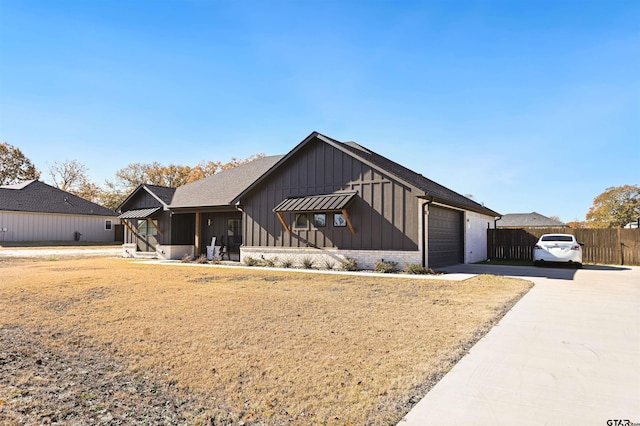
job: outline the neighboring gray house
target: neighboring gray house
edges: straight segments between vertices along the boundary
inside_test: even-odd
[[[298,263],[305,257],[314,258],[316,265],[351,257],[362,267],[371,268],[376,260],[396,261],[402,266],[412,262],[432,267],[486,260],[487,228],[491,228],[498,213],[353,142],[342,143],[314,131],[286,155],[263,158],[175,189],[140,187],[119,207],[120,218],[126,222],[125,246],[126,256],[153,253],[158,257],[178,259],[187,254],[197,256],[204,253],[212,238],[216,237],[217,245],[224,244],[236,260],[247,257],[290,259]],[[161,190],[173,195],[163,200],[156,193]],[[156,235],[149,239],[149,230]]]
[[[547,217],[536,212],[524,213],[506,214],[496,221],[496,228],[503,229],[511,228],[538,227],[568,227],[565,223]]]
[[[113,211],[94,203],[36,180],[32,180],[17,184],[0,186],[0,242],[7,241],[15,242],[28,241],[70,241],[113,242],[115,238],[114,230],[117,223],[117,215]]]

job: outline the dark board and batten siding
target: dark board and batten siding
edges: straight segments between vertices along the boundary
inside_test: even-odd
[[[193,245],[195,240],[195,213],[187,213],[185,214],[177,214],[171,215],[171,245]]]
[[[411,189],[331,146],[319,141],[306,146],[257,188],[242,200],[246,220],[244,224],[245,246],[292,247],[320,247],[348,249],[418,250],[418,202]],[[293,224],[296,213],[283,213],[284,220],[291,226],[291,235],[286,232],[273,210],[283,200],[291,197],[330,194],[339,191],[355,191],[359,194],[348,207],[348,212],[356,232],[352,235],[347,227],[333,227],[333,214],[327,213],[327,227],[316,228],[310,223],[306,229],[296,229]]]
[[[163,211],[163,205],[158,200],[146,191],[142,190],[136,194],[135,198],[131,200],[125,205],[121,207],[123,212],[127,211],[154,208],[161,208],[148,218],[156,221],[160,232],[157,236],[157,244],[171,244],[171,215],[169,211]],[[128,228],[124,230],[125,235],[124,242],[135,242],[137,238]],[[129,224],[135,229],[137,227],[138,219],[129,220]]]
[[[135,199],[129,201],[126,205],[122,207],[123,212],[127,210],[135,210],[147,208],[158,207],[164,207],[157,199],[147,192],[141,189],[136,195]]]

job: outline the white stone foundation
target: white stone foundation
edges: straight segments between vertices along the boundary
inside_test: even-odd
[[[186,255],[193,257],[195,249],[193,245],[157,245],[155,253],[151,252],[141,252],[137,251],[137,245],[134,243],[127,243],[122,245],[122,257],[129,258],[146,258],[155,257],[159,259],[170,260],[168,259],[177,260],[181,260]]]
[[[127,258],[135,258],[136,256],[137,249],[137,245],[134,243],[126,243],[122,245],[122,257]]]
[[[273,259],[277,258],[276,265],[277,267],[282,261],[287,260],[292,262],[292,267],[301,268],[305,259],[313,259],[313,268],[322,269],[326,269],[327,263],[332,263],[335,269],[340,269],[341,262],[347,258],[351,258],[355,259],[360,270],[373,270],[375,262],[383,260],[388,261],[397,262],[398,266],[398,270],[404,270],[408,264],[421,264],[422,260],[420,251],[400,251],[366,250],[325,249],[305,248],[250,247],[241,246],[240,262],[244,263],[245,257],[250,257],[258,260]]]
[[[168,260],[168,259],[175,260],[180,260],[187,256],[194,257],[195,249],[194,245],[158,245],[156,248],[156,253],[158,258]]]

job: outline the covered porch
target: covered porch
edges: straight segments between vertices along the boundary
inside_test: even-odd
[[[220,260],[240,261],[240,248],[243,243],[242,213],[235,209],[223,209],[225,210],[203,211],[195,211],[192,215],[194,222],[194,257],[198,257],[202,255],[212,254],[211,248],[216,248],[215,253],[219,254]],[[176,211],[174,216],[180,215]]]

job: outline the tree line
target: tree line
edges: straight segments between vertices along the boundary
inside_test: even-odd
[[[204,161],[194,166],[174,165],[176,164],[163,165],[157,162],[147,163],[133,163],[117,171],[114,180],[106,180],[102,187],[89,179],[89,168],[75,160],[68,160],[56,162],[49,166],[44,180],[53,186],[108,208],[115,210],[126,197],[137,187],[141,184],[146,184],[170,187],[178,187],[204,178],[234,167],[262,158],[266,155],[261,153],[252,155],[244,159],[233,158],[228,162],[224,163],[220,161]],[[40,179],[42,174],[22,152],[19,148],[4,142],[0,144],[0,185],[8,185],[27,180]]]
[[[193,167],[172,164],[164,165],[157,162],[147,163],[133,163],[117,171],[114,180],[107,180],[102,188],[88,178],[88,168],[75,160],[55,162],[48,168],[48,180],[56,187],[114,210],[139,184],[147,184],[171,187],[178,187],[204,178],[225,170],[262,158],[266,154],[255,154],[245,159],[232,158],[229,162],[212,161],[202,162]],[[640,216],[640,187],[636,185],[622,185],[624,186],[606,188],[604,192],[595,197],[593,204],[586,215],[586,221],[575,221],[567,223],[571,228],[617,228],[638,220]],[[0,144],[0,186],[27,180],[40,178],[41,173],[23,153],[20,149],[5,142]]]

